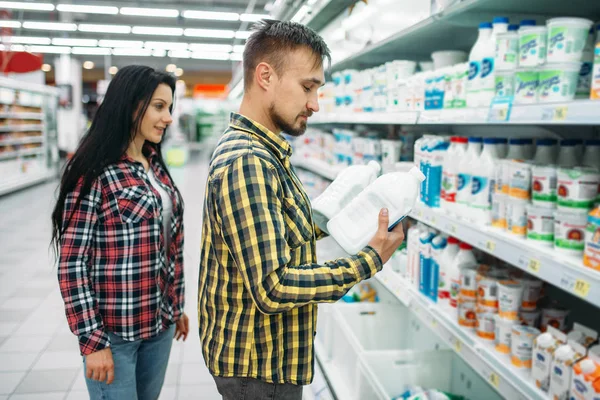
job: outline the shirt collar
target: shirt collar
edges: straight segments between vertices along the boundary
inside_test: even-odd
[[[158,154],[155,148],[146,141],[143,146],[142,150],[142,154],[152,163],[154,162],[155,158]],[[121,156],[121,160],[136,163],[135,159],[134,161],[126,152]]]
[[[291,156],[292,150],[289,142],[280,135],[273,132],[259,123],[249,118],[237,113],[231,113],[230,120],[230,127],[241,129],[249,132],[253,134],[274,151],[281,160]]]

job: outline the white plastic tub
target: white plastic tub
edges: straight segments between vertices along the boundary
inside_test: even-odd
[[[576,61],[580,61],[585,46],[589,31],[594,21],[581,18],[554,18],[547,21],[548,31],[548,48],[547,61],[550,63]]]
[[[465,62],[467,59],[467,53],[463,51],[436,51],[431,54],[435,70],[442,68],[454,66],[454,65]]]
[[[562,63],[548,64],[542,67],[539,73],[538,101],[542,103],[570,101],[574,99],[577,89],[579,74],[581,67],[581,62],[566,62]]]
[[[515,104],[529,104],[536,103],[538,99],[539,72],[533,68],[523,68],[517,70],[515,74],[515,96],[514,100]]]
[[[524,27],[518,30],[519,40],[519,67],[535,67],[544,63],[546,59],[547,29],[545,26],[533,26],[529,27]]]

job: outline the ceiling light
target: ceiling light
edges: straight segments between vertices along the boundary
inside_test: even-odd
[[[233,47],[233,51],[237,53],[243,53],[244,49],[245,49],[245,45],[234,45]]]
[[[10,43],[32,44],[43,45],[49,45],[51,44],[51,40],[50,38],[42,37],[36,37],[18,36],[14,36],[10,37],[9,35],[7,42]]]
[[[72,50],[72,54],[85,55],[106,55],[111,54],[111,49],[109,48],[95,47],[73,47]]]
[[[189,43],[171,42],[145,41],[145,48],[160,49],[185,50],[187,49]]]
[[[189,51],[185,50],[172,50],[174,51],[169,51],[168,55],[172,58],[189,58],[191,57],[191,53]]]
[[[249,14],[245,13],[240,15],[240,19],[241,21],[252,22],[259,21],[259,20],[271,18],[270,17],[269,15],[255,14]]]
[[[234,38],[235,34],[233,30],[225,30],[203,29],[196,29],[189,28],[184,30],[184,35],[187,36],[197,37],[218,38]]]
[[[195,51],[202,51],[223,52],[230,52],[232,48],[232,46],[227,44],[207,44],[197,43],[193,43],[189,45],[190,50]]]
[[[83,68],[87,70],[89,70],[93,69],[95,65],[94,62],[90,61],[85,61],[83,64]]]
[[[74,31],[77,29],[77,25],[72,23],[45,22],[33,22],[27,21],[23,23],[23,28],[28,29],[48,30],[65,31]]]
[[[22,52],[26,51],[25,45],[15,44],[5,46],[4,44],[0,44],[0,50],[5,51],[5,50],[9,50],[13,52]]]
[[[115,66],[111,66],[109,69],[109,73],[112,75],[114,75],[118,72],[118,68]]]
[[[241,53],[231,53],[230,55],[230,59],[233,61],[242,61],[243,59],[243,54]]]
[[[83,32],[106,33],[129,34],[131,31],[131,27],[124,25],[114,25],[92,24],[79,24],[78,29]]]
[[[175,76],[180,77],[183,75],[184,71],[182,68],[176,68],[175,73],[174,71]]]
[[[214,53],[206,52],[201,52],[197,53],[193,53],[191,58],[197,59],[218,60],[229,60],[229,53],[222,53],[212,52]]]
[[[17,21],[5,20],[0,20],[0,27],[13,28],[20,28],[21,26],[21,22]]]
[[[183,28],[169,28],[163,27],[141,26],[135,26],[131,29],[133,34],[148,35],[154,35],[177,36],[181,36],[183,32]]]
[[[177,68],[178,67],[174,64],[168,64],[165,69],[168,72],[175,72],[175,71]]]
[[[225,12],[199,11],[187,10],[183,12],[183,18],[196,19],[212,20],[229,21],[239,21],[239,13]]]
[[[53,4],[47,3],[16,2],[0,1],[0,9],[15,9],[28,10],[49,11],[53,11],[55,8]]]
[[[97,14],[112,14],[110,15],[118,14],[118,7],[106,6],[80,5],[66,4],[60,4],[56,6],[57,10],[61,12],[86,13]]]
[[[171,18],[175,18],[179,16],[179,11],[175,9],[168,9],[146,8],[122,7],[119,12],[124,15],[142,16],[161,17]]]
[[[66,38],[55,38],[51,40],[53,45],[66,46],[89,46],[93,47],[97,46],[97,40],[93,39],[86,39]]]
[[[152,56],[157,57],[165,57],[167,54],[167,50],[163,49],[156,49],[152,50]]]
[[[119,40],[99,40],[98,46],[103,47],[120,47],[139,48],[143,47],[143,41],[139,41]]]
[[[292,18],[291,21],[294,22],[299,22],[304,19],[304,18],[308,13],[310,11],[310,7],[306,6],[308,5],[303,5]]]
[[[235,38],[240,39],[248,39],[251,35],[254,32],[250,31],[237,31],[235,34]]]
[[[63,54],[70,54],[71,52],[71,48],[69,47],[53,46],[29,46],[28,51],[32,53],[40,53]]]
[[[52,68],[50,64],[43,64],[41,68],[42,71],[47,72],[51,71]]]
[[[122,56],[150,56],[152,55],[152,51],[151,49],[129,48],[115,48],[112,52],[113,55]]]

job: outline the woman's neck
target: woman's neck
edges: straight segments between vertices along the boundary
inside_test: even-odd
[[[131,141],[127,150],[127,155],[135,160],[141,161],[141,160],[145,158],[143,154],[143,147],[145,142],[144,138],[138,136]]]

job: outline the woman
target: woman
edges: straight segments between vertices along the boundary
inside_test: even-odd
[[[160,144],[172,119],[171,114],[175,80],[169,75],[144,66],[129,66],[120,70],[112,81],[88,131],[66,168],[61,181],[59,197],[52,215],[54,245],[59,254],[58,277],[70,329],[78,337],[90,399],[157,399],[163,383],[173,338],[186,340],[189,328],[188,319],[184,312],[183,239],[183,202],[162,157]]]

